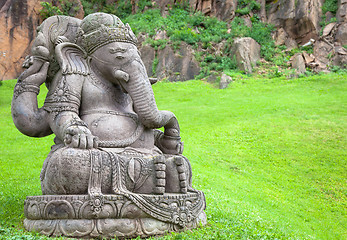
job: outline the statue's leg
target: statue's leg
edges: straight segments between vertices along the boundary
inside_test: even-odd
[[[172,193],[187,193],[188,190],[192,190],[191,186],[191,182],[192,174],[190,164],[188,159],[181,155],[165,155],[166,157],[166,179],[165,192]]]
[[[90,178],[91,168],[91,156],[96,153],[92,152],[98,152],[98,155],[102,157],[101,164],[101,189],[103,193],[111,193],[111,165],[109,157],[107,153],[96,149],[90,150],[62,147],[50,153],[45,161],[42,171],[41,178],[41,184],[43,195],[79,194],[88,194],[88,186]]]

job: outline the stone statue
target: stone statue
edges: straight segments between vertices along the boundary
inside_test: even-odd
[[[43,165],[41,176],[42,196],[27,196],[24,209],[25,215],[24,225],[27,230],[39,232],[48,236],[87,237],[145,237],[190,229],[206,224],[205,201],[203,193],[192,188],[191,182],[192,176],[191,166],[187,158],[182,155],[183,149],[178,121],[172,112],[158,110],[149,78],[136,46],[137,40],[129,25],[124,23],[116,16],[103,13],[94,13],[81,20],[65,16],[56,16],[46,19],[38,29],[38,34],[32,46],[32,56],[27,57],[23,65],[27,70],[22,73],[15,88],[12,104],[12,114],[15,125],[24,134],[34,137],[43,137],[53,133],[56,135],[52,148]],[[43,107],[38,110],[37,97],[40,87],[44,82],[49,90]],[[164,132],[156,129],[164,127]]]

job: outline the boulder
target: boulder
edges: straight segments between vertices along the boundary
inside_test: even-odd
[[[320,40],[315,43],[314,50],[315,62],[317,63],[317,67],[316,71],[320,72],[318,71],[326,70],[328,65],[329,65],[334,54],[334,46],[327,41],[324,41],[324,39],[322,40]]]
[[[322,37],[328,36],[336,25],[336,23],[335,22],[328,24],[323,30]]]
[[[340,43],[342,45],[347,45],[347,22],[340,24],[338,28],[337,27],[337,31],[335,37],[335,41]]]
[[[0,48],[0,80],[11,79],[17,78],[22,71],[22,64],[25,58],[30,52],[32,42],[35,37],[37,27],[41,24],[42,20],[40,16],[40,11],[42,7],[39,0],[5,0],[0,2],[0,39],[1,43]],[[79,6],[79,10],[74,10],[78,16],[84,18],[81,14],[83,10],[80,0],[73,1]],[[52,4],[60,2],[58,0],[54,0]],[[51,3],[53,1],[46,1]]]
[[[315,58],[312,54],[308,54],[308,53],[304,51],[302,54],[304,58],[306,66],[309,66],[313,61],[314,63]]]
[[[285,44],[285,42],[288,38],[288,34],[286,32],[283,28],[278,29],[275,33],[274,36],[275,43],[277,46]]]
[[[219,87],[220,89],[224,89],[227,88],[230,83],[231,81],[232,83],[232,78],[229,76],[223,73],[220,80]]]
[[[260,45],[253,39],[249,37],[245,37],[247,38],[239,38],[235,39],[233,44],[232,51],[232,55],[236,57],[237,64],[239,69],[246,72],[247,73],[252,73],[252,69],[256,64],[256,62],[260,60]]]
[[[17,78],[22,71],[22,64],[26,55],[28,55],[30,51],[30,44],[34,38],[34,34],[36,33],[36,28],[41,22],[38,14],[41,8],[40,1],[36,0],[26,0],[22,1],[18,0],[8,0],[2,2],[0,6],[0,42],[1,40],[0,49],[0,80],[11,79]]]
[[[338,10],[336,15],[337,19],[338,23],[347,22],[347,0],[339,0],[339,5]]]
[[[294,39],[300,44],[308,42],[311,38],[316,39],[318,38],[320,27],[319,23],[322,12],[321,8],[322,6],[323,0],[278,0],[270,3],[270,8],[267,21],[272,24],[277,28],[283,28],[287,32],[290,37]]]
[[[288,37],[285,41],[285,45],[287,48],[287,50],[291,50],[299,47],[298,46],[298,45],[296,41],[290,37]]]
[[[225,21],[229,21],[233,19],[235,15],[235,13],[237,6],[237,0],[190,0],[189,3],[191,8],[195,11],[201,11],[204,15],[208,16],[212,16],[216,17],[220,20]]]
[[[333,64],[340,67],[345,68],[347,67],[347,49],[341,46],[335,46],[335,53],[336,53],[333,59]]]
[[[154,75],[153,70],[153,64],[155,57],[155,49],[149,45],[144,45],[139,48],[139,50],[141,54],[141,58],[146,68],[147,73],[149,77],[152,77]]]
[[[157,77],[160,79],[166,78],[170,81],[184,81],[194,79],[195,75],[198,75],[200,71],[200,67],[198,62],[194,58],[193,50],[190,45],[186,44],[187,43],[181,42],[180,49],[176,52],[169,46],[167,46],[163,49],[157,51],[158,64],[156,70]]]
[[[292,62],[292,68],[295,69],[298,74],[302,74],[306,72],[305,63],[305,61],[303,55],[300,53],[298,53],[294,55],[291,60]]]

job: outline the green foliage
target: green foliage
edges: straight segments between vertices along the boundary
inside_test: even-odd
[[[325,0],[322,7],[323,14],[324,14],[329,11],[330,12],[333,14],[337,14],[336,13],[338,9],[338,0]]]
[[[246,15],[250,13],[250,12],[255,10],[256,11],[260,9],[261,8],[261,4],[258,2],[254,0],[238,0],[238,4],[237,6],[236,13],[240,14],[241,15]]]
[[[85,15],[86,16],[92,13],[97,12],[103,12],[107,13],[114,14],[120,18],[122,19],[130,15],[131,15],[132,6],[130,0],[118,1],[113,4],[107,4],[107,0],[81,0],[84,9]],[[147,3],[149,1],[142,1],[145,3],[141,3],[141,7],[144,7]]]
[[[151,38],[147,38],[145,42],[151,45],[155,50],[164,49],[168,42],[168,40],[166,39],[159,39],[155,40]]]
[[[43,8],[40,11],[40,16],[44,19],[48,18],[55,15],[63,15],[63,12],[57,7],[52,5],[51,3],[47,2],[40,2],[40,4]]]

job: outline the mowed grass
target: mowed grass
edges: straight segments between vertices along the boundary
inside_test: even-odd
[[[184,154],[190,159],[193,169],[193,186],[204,191],[207,201],[208,225],[200,229],[166,236],[160,239],[347,239],[347,153],[346,149],[347,137],[347,75],[330,74],[290,80],[282,79],[263,79],[241,78],[230,84],[227,89],[219,90],[206,83],[199,81],[172,83],[160,82],[153,86],[159,109],[174,111],[179,120],[182,138],[185,144]],[[37,239],[42,238],[22,231],[23,205],[26,195],[41,195],[39,176],[43,161],[53,142],[53,136],[37,139],[24,136],[14,127],[10,114],[10,104],[15,81],[6,81],[0,88],[0,131],[0,234],[2,239]],[[40,97],[42,103],[45,91]]]

